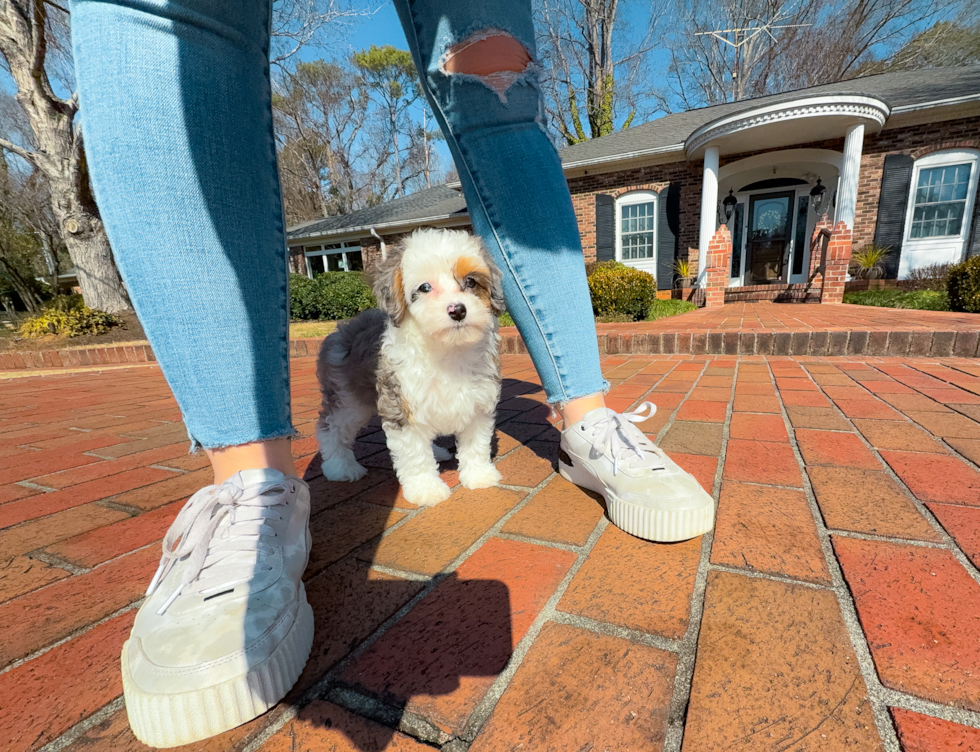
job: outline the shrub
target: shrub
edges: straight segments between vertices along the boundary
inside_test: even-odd
[[[976,256],[952,267],[949,272],[948,285],[949,306],[952,311],[976,313],[980,313],[980,256]]]
[[[949,310],[947,293],[930,290],[909,291],[891,290],[869,290],[856,292],[845,292],[843,299],[844,303],[882,307],[924,310]]]
[[[588,277],[588,281],[594,313],[598,317],[606,317],[619,314],[628,317],[628,320],[637,321],[646,318],[651,305],[656,299],[656,280],[648,273],[629,267],[617,262],[611,261],[596,265]]]
[[[499,324],[501,327],[508,326],[515,326],[514,322],[511,316],[508,311],[504,311],[499,317]]]
[[[652,321],[697,310],[697,306],[693,302],[674,299],[661,300],[657,299],[650,306],[646,320]]]
[[[915,269],[910,272],[908,278],[899,282],[901,288],[907,290],[931,290],[941,292],[947,292],[949,273],[954,264],[946,263],[936,263]]]
[[[81,305],[76,307],[69,307],[70,303],[61,303],[60,307],[53,305],[43,312],[24,321],[19,330],[20,335],[27,338],[36,338],[52,334],[69,337],[103,334],[112,327],[121,323],[120,319],[108,313]]]
[[[310,279],[302,275],[292,274],[290,281],[290,311],[293,319],[316,320],[340,320],[350,318],[362,311],[376,306],[377,302],[361,274],[357,272],[327,272]]]

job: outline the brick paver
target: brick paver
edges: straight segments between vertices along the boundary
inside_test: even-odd
[[[634,539],[607,523],[601,500],[556,476],[558,430],[526,356],[503,356],[505,379],[495,447],[506,487],[483,492],[461,489],[453,464],[442,470],[454,496],[433,509],[417,509],[402,498],[377,422],[365,429],[355,451],[371,472],[357,483],[329,483],[321,476],[312,430],[319,398],[310,357],[292,363],[297,469],[312,486],[314,551],[304,580],[318,626],[310,662],[286,700],[260,719],[190,749],[350,751],[643,750],[675,752],[722,750],[980,750],[980,360],[907,354],[927,335],[929,316],[903,322],[906,357],[607,354],[602,361],[613,405],[624,410],[651,399],[659,412],[639,426],[718,498],[717,529],[703,539],[664,546]],[[88,370],[4,381],[0,395],[0,750],[140,750],[121,708],[118,653],[159,555],[159,541],[184,500],[209,479],[205,458],[187,455],[178,411],[155,364],[100,372]],[[804,330],[811,346],[831,323],[892,331],[906,312],[826,311],[817,306],[730,306],[686,320],[689,347],[702,354],[734,333],[788,352]],[[947,316],[932,331],[975,335]],[[628,336],[604,342],[627,350]]]

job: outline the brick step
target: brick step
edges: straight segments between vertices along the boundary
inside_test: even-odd
[[[806,331],[751,331],[631,332],[625,329],[621,331],[606,331],[598,334],[599,354],[719,354],[736,355],[841,356],[978,357],[979,331],[878,331],[860,330]],[[528,352],[515,328],[501,328],[503,354],[522,354]]]
[[[625,328],[621,331],[604,331],[597,335],[600,354],[696,354],[824,356],[977,357],[980,331],[871,331],[865,329],[821,331],[746,331],[632,332]],[[80,350],[56,350],[0,353],[0,371],[48,369],[155,362],[151,347],[138,345]],[[501,354],[526,354],[527,350],[515,327],[503,327],[501,331]],[[290,341],[290,357],[308,357],[316,355],[322,339],[303,339]]]

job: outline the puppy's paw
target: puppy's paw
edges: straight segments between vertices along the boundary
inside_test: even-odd
[[[434,455],[436,462],[445,462],[453,459],[453,453],[437,444],[433,443],[432,446]]]
[[[367,469],[361,465],[351,452],[350,457],[343,457],[336,455],[332,455],[328,457],[323,457],[322,468],[323,475],[327,480],[334,481],[343,481],[352,482],[360,479],[367,473]]]
[[[465,467],[460,470],[459,479],[462,486],[469,489],[475,489],[488,488],[496,486],[500,483],[502,476],[495,466],[489,463],[473,466]]]
[[[406,500],[421,507],[433,506],[450,497],[451,491],[447,484],[442,481],[438,476],[430,476],[426,475],[409,478],[402,482],[402,491]]]

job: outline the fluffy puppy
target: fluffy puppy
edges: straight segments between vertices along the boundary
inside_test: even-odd
[[[498,316],[504,311],[499,271],[478,240],[464,231],[417,230],[399,246],[391,249],[374,280],[374,292],[381,308],[363,312],[324,339],[316,367],[323,397],[316,433],[323,461],[322,470],[326,479],[354,481],[366,474],[351,449],[357,434],[376,412],[380,416],[397,476],[407,501],[422,506],[431,506],[451,496],[449,487],[439,477],[437,463],[451,456],[432,442],[439,435],[456,435],[460,483],[467,488],[486,488],[498,484],[501,476],[489,458],[500,391]]]

